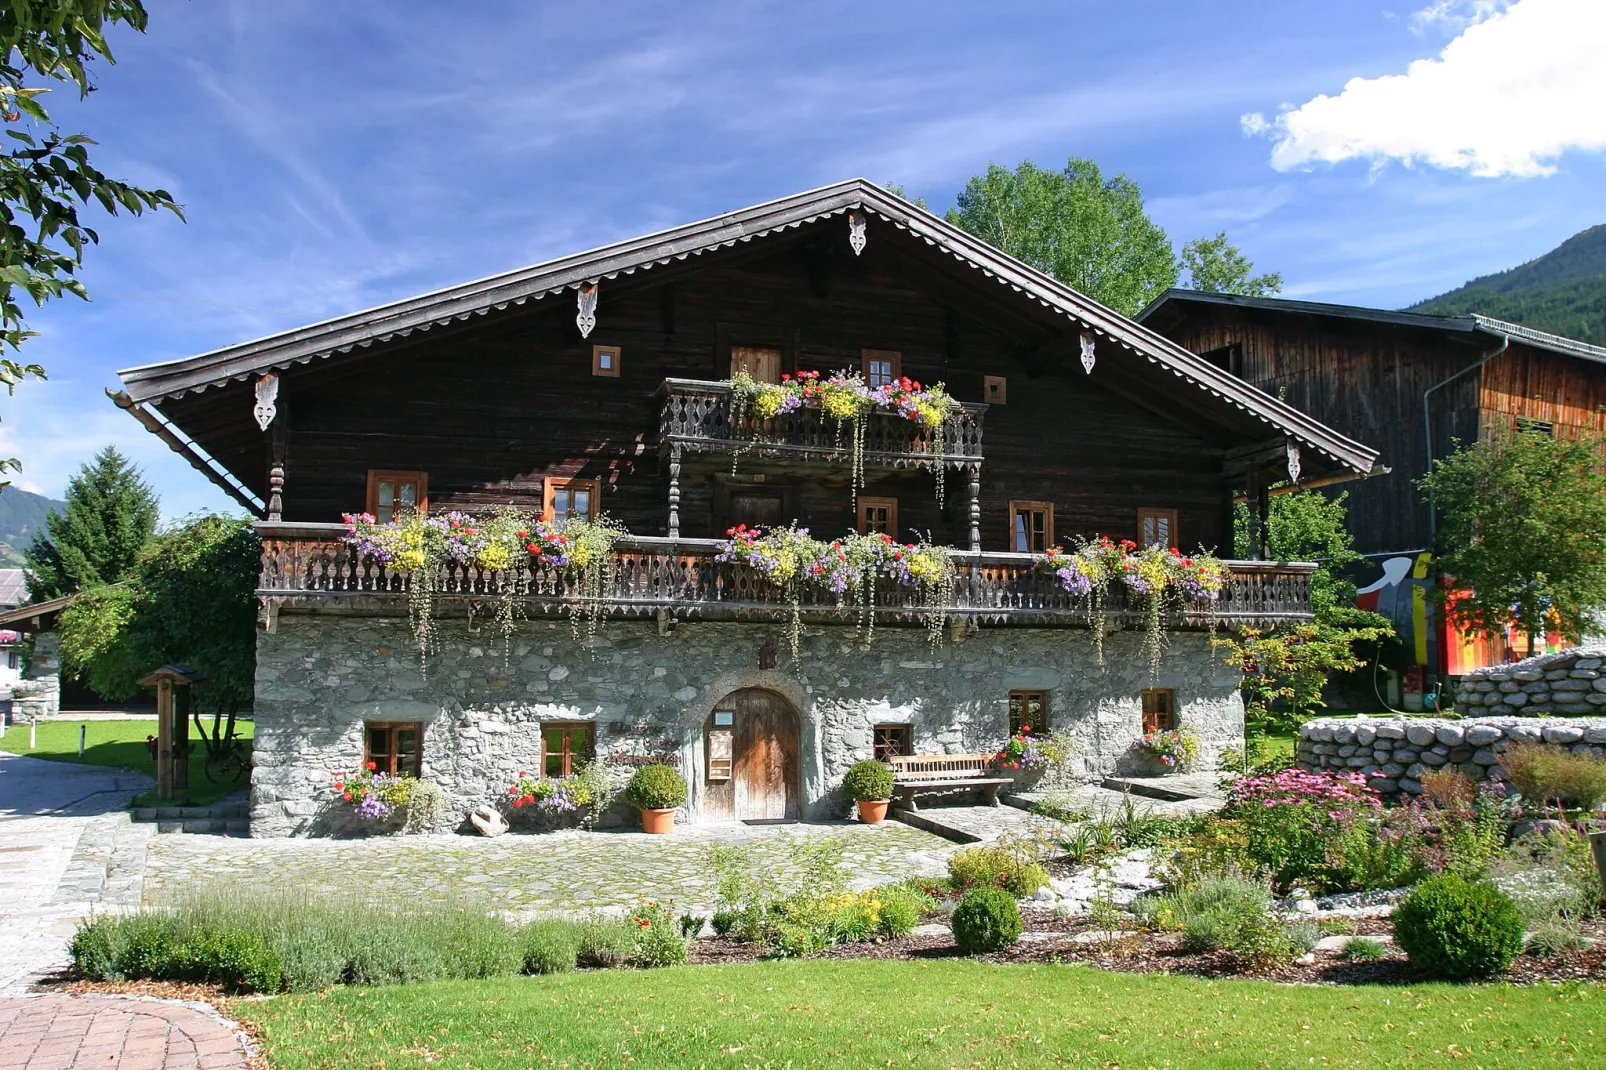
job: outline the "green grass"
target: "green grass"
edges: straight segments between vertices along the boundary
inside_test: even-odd
[[[260,1026],[271,1067],[281,1070],[362,1066],[453,1068],[524,1067],[979,1066],[1198,1067],[1206,1068],[1460,1066],[1485,1068],[1606,1065],[1606,997],[1591,985],[1516,987],[1499,986],[1323,987],[1108,973],[1081,966],[1000,967],[965,961],[889,962],[859,960],[782,962],[644,971],[601,971],[488,981],[451,981],[390,988],[349,988],[235,1004],[233,1012]]]
[[[158,724],[153,720],[77,721],[46,721],[37,726],[37,748],[29,750],[29,727],[25,724],[14,724],[0,739],[0,750],[47,760],[128,769],[155,777],[155,764],[149,754],[145,737],[155,734]],[[247,780],[243,775],[239,782],[214,785],[207,781],[204,771],[204,748],[195,736],[192,724],[189,788],[182,796],[163,805],[205,805],[246,786]],[[249,741],[254,731],[253,722],[242,720],[236,723],[236,736]],[[85,753],[81,759],[77,754],[80,725],[87,726]],[[136,800],[136,805],[156,805],[153,790]],[[210,732],[210,720],[202,718]]]

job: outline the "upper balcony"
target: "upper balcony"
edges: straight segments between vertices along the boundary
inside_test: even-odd
[[[667,615],[690,620],[740,619],[783,620],[791,613],[786,595],[744,565],[716,561],[716,540],[631,537],[616,542],[610,579],[601,599],[607,615]],[[263,549],[258,593],[268,621],[283,607],[295,610],[379,615],[405,612],[409,575],[360,559],[342,539],[343,524],[258,523]],[[1066,593],[1025,554],[952,552],[958,575],[949,618],[993,625],[1088,627],[1085,602]],[[1265,627],[1310,619],[1310,564],[1228,561],[1230,578],[1212,612],[1190,608],[1172,626],[1204,628],[1216,623]],[[442,615],[460,614],[505,595],[514,595],[529,612],[556,613],[588,601],[567,572],[525,566],[496,572],[470,566],[447,565],[433,579]],[[914,622],[925,615],[920,594],[888,580],[877,589],[876,603],[878,620]],[[830,594],[811,588],[803,593],[802,612],[810,621],[851,623],[858,618],[854,604],[841,605]],[[1108,625],[1141,628],[1146,615],[1142,605],[1127,599],[1119,585],[1105,602],[1103,614]]]
[[[731,388],[726,382],[666,379],[657,393],[661,403],[659,434],[660,452],[738,452],[755,458],[848,461],[852,453],[852,428],[834,421],[810,406],[767,420],[748,414],[733,426],[731,418]],[[986,404],[960,402],[945,423],[940,439],[922,426],[890,413],[872,413],[865,420],[863,463],[866,468],[928,468],[938,463],[956,466],[980,463],[983,458],[982,437]]]

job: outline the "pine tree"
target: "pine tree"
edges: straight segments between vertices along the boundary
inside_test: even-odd
[[[44,527],[26,551],[30,596],[36,600],[56,597],[124,579],[131,571],[141,550],[152,540],[158,518],[158,498],[136,469],[114,446],[106,446],[68,484],[65,513],[51,510]]]

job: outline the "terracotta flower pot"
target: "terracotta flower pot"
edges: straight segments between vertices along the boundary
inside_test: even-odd
[[[884,821],[888,810],[890,800],[860,800],[857,804],[859,817],[862,823],[869,824],[878,824]]]
[[[675,809],[644,809],[640,810],[643,831],[650,834],[668,834],[673,832]]]

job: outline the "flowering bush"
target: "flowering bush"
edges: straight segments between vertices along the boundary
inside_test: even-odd
[[[1183,730],[1150,731],[1134,743],[1135,748],[1145,752],[1171,769],[1180,769],[1190,764],[1198,753],[1199,741],[1195,735]]]
[[[1298,884],[1324,889],[1346,884],[1340,873],[1344,860],[1339,852],[1349,833],[1359,823],[1372,826],[1381,810],[1380,797],[1359,774],[1322,774],[1291,768],[1271,775],[1241,777],[1232,783],[1223,815],[1238,820],[1247,834],[1249,858],[1269,871],[1280,891]]]
[[[543,778],[520,771],[518,780],[507,790],[514,809],[530,808],[542,814],[555,816],[573,813],[593,802],[591,786],[581,774],[560,778]]]
[[[393,776],[377,771],[376,763],[369,761],[357,772],[336,775],[333,787],[343,802],[351,804],[353,815],[361,822],[377,822],[391,817],[406,807],[410,795],[413,777]]]
[[[1050,738],[1031,734],[1031,725],[1022,725],[1021,732],[1011,737],[1003,749],[994,755],[994,761],[1000,769],[1036,771],[1045,770],[1059,763],[1063,756],[1058,744]]]

